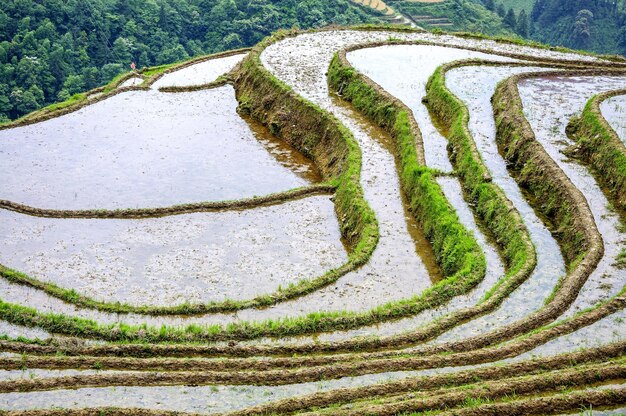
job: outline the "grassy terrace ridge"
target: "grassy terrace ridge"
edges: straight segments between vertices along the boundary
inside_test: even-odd
[[[350,102],[359,110],[388,132],[394,139],[402,188],[410,204],[410,210],[422,228],[432,246],[439,264],[447,278],[433,287],[445,296],[456,296],[467,292],[484,278],[486,263],[484,255],[472,235],[460,222],[456,213],[445,197],[431,170],[425,166],[422,141],[419,129],[409,110],[396,100],[367,84],[360,78],[358,73],[348,65],[343,51],[333,57],[328,74],[330,87],[340,93],[341,97]]]
[[[64,210],[37,208],[5,200],[0,200],[0,208],[31,216],[47,218],[120,219],[154,218],[186,214],[198,212],[220,212],[232,210],[249,210],[264,206],[274,205],[314,195],[330,194],[334,193],[335,186],[329,183],[319,183],[261,196],[256,196],[235,200],[211,201],[182,204],[164,207],[149,208]]]
[[[618,382],[626,372],[626,366],[622,363],[612,363],[612,364],[553,371],[549,373],[491,381],[479,381],[460,386],[446,387],[430,392],[408,392],[403,394],[391,396],[384,395],[379,397],[350,404],[349,406],[322,410],[305,413],[309,416],[316,415],[353,416],[362,414],[383,415],[396,415],[401,412],[437,410],[443,408],[452,409],[472,403],[491,402],[505,399],[513,394],[516,398],[531,395],[557,393],[566,388],[582,389],[598,383]]]
[[[517,262],[521,262],[525,258],[524,253],[520,251],[524,241],[519,233],[520,228],[515,226],[521,219],[506,200],[494,206],[495,201],[502,200],[501,191],[492,182],[477,150],[468,126],[470,116],[467,107],[445,86],[445,74],[452,69],[469,66],[524,66],[529,64],[522,62],[512,64],[477,60],[469,60],[449,63],[437,69],[429,81],[427,88],[427,100],[429,107],[439,118],[447,130],[447,136],[453,147],[453,160],[469,195],[477,208],[478,215],[487,223],[498,241],[511,241],[510,250],[502,253],[508,264],[517,257]],[[602,242],[588,207],[581,196],[571,192],[576,189],[570,184],[567,191],[569,201],[576,201],[578,215],[568,215],[556,213],[550,208],[550,204],[537,204],[546,194],[535,192],[531,204],[551,221],[553,229],[559,232],[552,232],[563,249],[568,263],[569,272],[559,283],[542,311],[533,314],[525,320],[532,320],[536,326],[558,317],[564,305],[568,305],[574,300],[579,288],[584,284],[594,262],[599,259],[596,250],[602,250]],[[560,169],[554,165],[549,171],[557,174],[553,178],[544,173],[537,182],[553,183],[553,189],[569,182]],[[503,299],[524,281],[522,273],[513,279],[500,280],[498,289],[502,289]],[[536,146],[522,157],[527,161],[549,159],[541,146]],[[500,102],[516,109],[521,109],[516,98],[513,105],[502,96]],[[534,140],[531,130],[525,129],[526,141]],[[569,291],[560,290],[565,281],[570,284]],[[585,71],[580,68],[574,70],[570,69],[562,73],[577,73],[572,71]],[[547,63],[532,63],[536,66],[554,66]],[[499,129],[501,146],[504,131]],[[550,311],[552,304],[561,305]],[[570,210],[566,207],[557,209]],[[584,263],[585,257],[590,262]]]
[[[335,329],[347,329],[396,317],[408,316],[443,303],[452,297],[470,291],[485,275],[485,259],[473,237],[459,222],[453,209],[447,202],[432,173],[424,165],[413,144],[414,136],[406,127],[409,120],[408,113],[404,112],[399,115],[396,133],[403,134],[401,178],[413,210],[433,244],[440,265],[447,278],[438,284],[412,299],[387,304],[366,314],[344,313],[320,313],[301,318],[252,325],[234,324],[228,326],[227,334],[246,338],[254,326],[257,336],[278,335],[289,335]],[[314,126],[321,114],[323,119],[329,117],[324,111],[295,96],[290,96],[291,102],[281,101],[279,110],[268,116],[267,108],[274,105],[272,91],[283,89],[282,93],[288,97],[291,91],[262,68],[259,58],[261,49],[276,39],[270,39],[255,48],[245,61],[236,83],[242,110],[251,113],[280,137],[286,138],[291,144],[313,158],[327,178],[338,170],[331,166],[323,152],[337,152],[336,147],[327,145],[320,149],[311,133],[317,130],[307,128],[300,131],[283,131],[289,120],[280,118],[286,116],[285,108],[290,108],[289,114],[300,114],[299,121],[309,118]],[[358,184],[358,170],[352,167],[352,171],[337,181],[336,205],[340,219],[348,217],[348,222],[342,222],[342,233],[355,248],[350,261],[355,267],[364,263],[372,252],[378,237],[372,234],[373,215],[363,203],[354,203],[362,193]],[[348,160],[352,160],[352,166],[360,166],[360,154],[349,132],[333,119],[329,119],[343,138],[352,154],[348,153]],[[74,318],[65,321],[79,332],[102,333],[97,324]],[[221,332],[214,325],[208,332],[193,324],[187,334],[197,336],[201,333],[210,338]],[[138,330],[150,337],[158,334],[158,339],[162,339],[168,331],[163,328],[159,331],[142,328]],[[57,322],[61,315],[41,315],[49,317],[38,324]],[[249,76],[250,87],[241,92],[242,74],[244,79]],[[120,326],[120,331],[126,338],[131,330],[130,326]],[[264,113],[258,114],[252,106],[262,103]],[[28,309],[22,308],[18,314],[5,314],[14,319]],[[365,239],[359,238],[363,231],[370,237]],[[263,76],[275,85],[268,86]],[[6,311],[17,305],[7,305]],[[20,323],[33,322],[32,318]],[[332,154],[333,163],[338,158]],[[324,127],[327,135],[330,128]],[[293,102],[298,103],[293,110]]]
[[[626,212],[626,147],[602,114],[600,108],[601,104],[608,99],[613,97],[626,94],[626,90],[616,90],[596,95],[588,101],[581,115],[573,118],[567,128],[567,133],[578,144],[569,154],[580,159],[593,168],[598,174],[596,175],[605,188],[609,190],[609,197],[618,209]]]
[[[357,361],[341,360],[331,365],[321,365],[322,357],[307,357],[311,363],[295,358],[285,358],[271,362],[256,359],[244,360],[202,360],[190,358],[176,359],[151,359],[87,357],[66,357],[59,355],[52,357],[9,357],[1,359],[3,368],[10,369],[42,368],[47,369],[75,368],[80,369],[154,371],[177,371],[192,372],[190,380],[198,384],[259,385],[274,386],[334,379],[394,371],[412,371],[444,367],[483,364],[519,355],[547,342],[586,326],[624,308],[626,299],[623,295],[614,299],[597,308],[583,312],[576,316],[510,343],[498,347],[453,354],[442,353],[432,356],[408,353],[388,359],[372,359],[366,357]],[[530,360],[536,364],[532,368],[554,369],[554,362],[566,361],[570,365],[592,361],[604,361],[625,353],[626,349],[624,341],[591,350],[574,352],[559,356]],[[106,377],[106,383],[113,385],[170,385],[181,378],[175,373],[170,373],[154,378],[143,375],[111,374]],[[494,366],[468,370],[461,373],[476,377],[482,374],[493,374]],[[69,387],[73,382],[75,386],[82,386],[84,382],[93,382],[94,377],[86,376],[60,382]],[[518,375],[524,373],[518,366],[527,367],[524,362],[514,365],[517,371],[502,370],[501,377]],[[442,380],[450,382],[450,375],[444,374],[436,377],[428,376],[429,381]],[[398,389],[406,384],[402,381],[390,383]]]
[[[574,264],[579,263],[579,267],[590,268],[591,264],[581,265],[594,244],[602,244],[601,239],[594,243],[586,234],[589,227],[596,227],[585,199],[536,140],[533,132],[523,112],[523,106],[517,85],[522,80],[546,76],[581,76],[626,75],[624,69],[588,69],[586,70],[570,70],[554,72],[532,72],[515,75],[499,84],[493,98],[494,114],[496,120],[498,145],[502,154],[510,163],[511,171],[521,185],[530,192],[536,200],[542,201],[541,210],[558,228],[562,240],[561,247],[567,261]],[[577,219],[582,220],[584,224],[576,224]]]
[[[346,392],[352,400],[359,400],[367,404],[372,398],[393,395],[411,394],[418,389],[431,395],[444,393],[447,388],[468,385],[478,389],[483,388],[475,382],[491,384],[509,381],[521,392],[531,392],[565,384],[578,385],[618,378],[626,372],[626,360],[624,349],[615,344],[609,348],[593,349],[574,354],[571,353],[499,366],[490,366],[430,377],[414,376],[402,380],[362,387],[340,389],[341,394],[331,392],[313,394],[304,397],[296,403],[291,399],[247,409],[241,414],[266,414],[272,411],[285,411],[304,410],[311,407],[312,402],[327,405],[331,403],[337,404],[345,400]],[[28,379],[5,381],[0,381],[0,392],[29,392],[82,387],[104,387],[112,385],[139,386],[162,386],[186,381],[195,385],[205,385],[214,383],[216,379],[215,374],[205,371],[164,372],[155,374],[148,370],[135,374],[89,374],[38,379]],[[605,352],[601,359],[598,353],[599,349]],[[30,362],[26,358],[25,365]]]
[[[130,313],[148,315],[196,315],[201,314],[231,312],[248,308],[256,308],[269,306],[310,293],[320,287],[317,279],[305,280],[289,285],[270,294],[258,296],[248,300],[228,300],[194,304],[186,303],[170,306],[134,305],[118,302],[100,301],[81,294],[73,289],[64,288],[50,282],[43,281],[0,264],[0,276],[13,283],[17,283],[41,290],[51,296],[80,307],[113,313]],[[284,203],[311,196],[332,194],[335,188],[333,185],[319,184],[260,197],[239,200],[186,204],[161,208],[108,210],[62,211],[31,208],[6,201],[0,201],[0,208],[15,211],[27,215],[50,218],[91,218],[112,219],[151,218],[202,212],[219,212],[252,209]],[[336,273],[332,269],[329,274]]]
[[[617,296],[573,316],[525,333],[510,341],[505,340],[499,344],[486,348],[455,352],[440,348],[430,352],[398,350],[378,352],[355,352],[350,354],[330,355],[309,354],[299,356],[286,354],[261,360],[247,357],[229,356],[225,347],[220,350],[214,346],[129,344],[85,345],[40,345],[28,339],[0,341],[0,351],[20,354],[20,357],[0,357],[3,369],[37,368],[54,369],[89,369],[155,371],[209,371],[213,373],[205,379],[220,380],[230,383],[266,383],[278,385],[393,371],[411,371],[451,366],[477,365],[515,356],[532,350],[553,340],[589,326],[626,308],[626,286]],[[256,352],[252,357],[269,355],[262,352]],[[236,370],[247,372],[242,374],[231,373]],[[249,371],[264,372],[256,375]]]

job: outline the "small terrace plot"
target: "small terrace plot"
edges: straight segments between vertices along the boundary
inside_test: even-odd
[[[135,91],[122,93],[73,113],[40,123],[0,132],[0,162],[5,168],[0,175],[0,198],[39,208],[60,209],[104,209],[161,207],[185,203],[239,199],[279,192],[306,185],[320,179],[313,165],[284,143],[278,142],[264,129],[253,123],[249,124],[236,113],[237,103],[231,85],[218,88],[181,94]]]
[[[212,59],[189,66],[167,73],[150,86],[154,89],[158,89],[166,87],[188,87],[208,84],[215,81],[218,77],[231,71],[246,55],[246,53],[239,53],[231,56],[225,57],[218,59]]]
[[[619,96],[611,97],[602,102],[601,107],[602,114],[610,124],[624,144],[626,145],[626,95],[621,95]]]

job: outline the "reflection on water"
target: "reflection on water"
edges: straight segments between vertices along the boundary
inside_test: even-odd
[[[248,125],[236,112],[237,102],[231,85],[215,89],[177,94],[137,91],[123,93],[59,118],[28,126],[0,131],[0,163],[3,167],[0,177],[0,198],[44,208],[71,209],[149,207],[204,201],[234,199],[263,195],[305,185],[320,178],[310,161],[254,123]]]
[[[572,117],[580,114],[588,100],[595,94],[605,91],[626,88],[626,77],[609,77],[605,76],[589,77],[552,77],[526,80],[520,83],[519,89],[524,107],[524,112],[536,134],[536,138],[578,189],[582,192],[588,203],[599,231],[604,241],[604,256],[580,292],[576,301],[564,316],[568,316],[587,308],[618,293],[626,284],[626,271],[617,269],[613,265],[626,240],[626,234],[619,232],[619,217],[609,209],[609,203],[601,189],[587,168],[567,158],[562,152],[573,143],[564,131]]]
[[[622,95],[609,98],[600,104],[601,112],[602,114],[624,143],[626,146],[626,95]]]
[[[153,89],[158,89],[164,87],[183,87],[207,84],[213,82],[220,76],[231,71],[246,55],[246,53],[226,57],[214,59],[198,63],[176,71],[166,74],[151,85]]]

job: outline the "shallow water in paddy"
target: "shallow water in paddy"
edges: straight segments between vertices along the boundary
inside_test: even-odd
[[[18,409],[47,408],[61,405],[65,407],[79,408],[85,406],[85,397],[89,397],[89,406],[106,406],[110,402],[112,406],[152,407],[164,409],[187,411],[205,411],[211,413],[239,409],[280,399],[345,387],[356,387],[412,377],[455,372],[481,367],[486,367],[493,364],[483,364],[474,366],[448,367],[437,369],[385,373],[291,385],[267,387],[259,386],[207,386],[193,387],[183,386],[161,387],[123,387],[91,388],[42,392],[0,394],[0,409]],[[516,362],[537,357],[546,357],[587,348],[600,346],[626,339],[626,331],[624,327],[626,320],[626,312],[622,310],[607,317],[589,326],[549,342],[514,358],[504,360],[503,362]],[[29,369],[25,371],[13,371],[0,373],[1,377],[30,378],[32,373],[36,378],[95,373],[93,371],[59,370],[35,370]],[[99,371],[100,374],[117,373],[113,371]]]
[[[183,87],[207,84],[213,82],[220,76],[231,71],[237,64],[243,60],[247,53],[243,53],[221,58],[212,59],[192,65],[182,69],[166,74],[150,86],[154,89],[165,87]]]
[[[138,305],[176,305],[184,302],[203,303],[227,299],[244,300],[275,291],[281,286],[316,277],[325,271],[339,266],[347,260],[332,202],[327,196],[318,196],[253,210],[189,214],[150,219],[119,220],[115,219],[55,219],[31,217],[0,209],[0,263],[44,281],[48,281],[96,299]]]
[[[458,327],[443,335],[439,340],[457,339],[471,333],[478,334],[493,326],[508,323],[541,306],[544,299],[550,292],[550,282],[556,282],[565,272],[565,266],[557,243],[526,201],[516,183],[508,174],[505,162],[498,153],[495,141],[495,128],[490,101],[498,81],[518,72],[530,72],[533,68],[470,67],[453,70],[447,76],[447,86],[467,104],[470,110],[470,131],[474,135],[477,146],[495,182],[518,209],[525,221],[538,254],[538,264],[527,283],[510,296],[499,310]],[[428,142],[443,142],[436,146],[439,150],[430,150],[430,160],[438,161],[431,167],[442,168],[443,164],[438,162],[442,155],[447,156],[446,146],[447,140],[434,128],[426,107],[421,102],[427,80],[436,67],[448,61],[472,58],[494,58],[490,55],[447,48],[435,48],[424,46],[409,46],[399,45],[359,50],[349,54],[348,58],[355,67],[412,109],[424,134],[425,149]],[[421,71],[426,60],[429,70]],[[419,71],[411,70],[420,67]]]
[[[529,359],[535,357],[544,357],[582,349],[598,347],[626,340],[626,310],[621,310],[598,321],[586,327],[580,329],[574,332],[550,341],[530,351],[516,357],[511,361],[517,361]]]
[[[250,344],[282,344],[286,343],[293,344],[307,344],[312,342],[335,341],[345,340],[357,337],[378,336],[388,336],[402,333],[408,330],[414,329],[448,313],[467,307],[475,305],[485,294],[504,274],[503,266],[492,241],[488,241],[476,222],[473,213],[463,198],[463,193],[457,178],[441,177],[437,179],[450,203],[456,208],[460,220],[474,235],[486,254],[488,270],[485,278],[472,290],[468,294],[455,297],[440,307],[426,310],[414,316],[394,321],[359,328],[353,330],[319,334],[312,336],[305,336],[293,338],[283,338],[279,340],[265,339],[251,341]]]
[[[140,77],[132,77],[119,84],[117,88],[121,88],[133,86],[138,86],[144,82],[144,79]]]
[[[546,70],[532,67],[503,67],[473,66],[459,68],[449,71],[446,77],[446,85],[468,108],[470,115],[468,127],[484,162],[491,173],[494,183],[498,185],[520,213],[527,228],[536,251],[537,265],[524,284],[505,299],[502,305],[498,310],[456,328],[439,338],[438,341],[448,341],[462,338],[471,335],[478,335],[496,327],[510,323],[540,308],[560,277],[565,274],[565,264],[558,244],[544,224],[524,197],[517,183],[509,174],[504,160],[500,154],[495,140],[496,130],[490,98],[495,91],[498,82],[515,74],[540,70]]]
[[[38,328],[31,328],[22,326],[14,325],[0,319],[0,335],[10,337],[8,338],[14,339],[20,337],[24,337],[30,339],[47,339],[51,337],[51,336],[48,332]]]
[[[165,409],[185,411],[199,411],[211,413],[239,409],[280,399],[345,387],[355,387],[369,385],[412,377],[455,372],[482,367],[487,367],[493,364],[482,364],[474,366],[444,367],[439,369],[393,372],[290,385],[266,387],[262,386],[215,386],[127,387],[87,388],[75,390],[62,390],[42,392],[0,394],[0,410],[47,408],[58,406],[73,408],[85,407],[87,397],[90,406],[127,406]],[[528,352],[501,362],[516,362],[537,357],[547,357],[558,354],[577,351],[583,348],[597,347],[626,339],[626,311],[622,310],[610,315],[591,325],[537,347]],[[67,370],[35,370],[29,369],[25,371],[15,371],[0,373],[4,377],[30,378],[30,372],[36,377],[48,377],[95,373],[90,370],[85,371]],[[120,373],[113,371],[99,371],[100,374]]]
[[[548,153],[585,197],[589,205],[599,231],[604,241],[604,256],[580,292],[576,301],[564,316],[569,316],[619,292],[626,283],[626,272],[613,266],[617,256],[625,246],[626,234],[618,232],[619,222],[618,215],[608,209],[609,203],[604,194],[587,168],[569,159],[562,153],[568,146],[574,144],[566,135],[565,129],[572,116],[579,115],[588,100],[597,93],[626,87],[626,77],[550,77],[527,80],[520,83],[519,88],[524,106],[524,112],[534,131],[538,140]]]
[[[626,95],[612,97],[602,102],[600,106],[601,112],[603,116],[609,123],[618,135],[618,136],[626,145]]]
[[[99,388],[85,388],[73,390],[59,390],[24,393],[10,393],[0,394],[0,410],[18,410],[61,407],[66,408],[85,408],[87,402],[89,407],[132,407],[207,413],[211,414],[221,412],[237,410],[282,399],[347,387],[356,387],[386,382],[415,376],[462,371],[470,367],[461,367],[413,372],[399,372],[378,374],[323,381],[281,386],[168,386],[146,387],[126,387],[122,386]]]
[[[426,85],[430,77],[439,66],[453,61],[472,58],[493,60],[509,62],[513,59],[501,56],[441,46],[411,45],[394,45],[363,49],[350,52],[347,56],[348,60],[357,70],[370,78],[388,92],[400,100],[410,108],[420,128],[423,138],[425,156],[427,166],[446,172],[454,170],[448,158],[447,146],[448,142],[441,134],[433,124],[427,106],[421,102],[426,93]]]
[[[249,124],[236,113],[237,102],[231,85],[215,89],[178,94],[138,91],[122,93],[64,116],[32,125],[0,131],[0,163],[3,167],[0,177],[0,198],[41,208],[68,209],[152,207],[213,200],[238,199],[283,191],[317,181],[319,176],[312,163],[257,124]]]
[[[281,399],[346,387],[357,387],[413,377],[456,372],[481,367],[487,367],[493,364],[483,364],[474,366],[448,367],[437,369],[385,373],[282,386],[204,386],[126,387],[86,388],[74,390],[61,390],[24,393],[14,393],[0,394],[0,410],[47,408],[58,406],[66,408],[78,408],[85,407],[87,402],[92,406],[110,406],[150,408],[213,413],[236,410]],[[534,357],[545,357],[575,351],[583,348],[599,346],[626,339],[626,332],[623,327],[626,320],[626,312],[620,311],[582,329],[536,348],[529,352],[502,362],[515,362],[530,359]],[[62,370],[58,371],[36,370],[6,372],[0,376],[29,378],[31,373],[36,377],[47,377],[95,373],[91,371]],[[116,372],[101,371],[102,375]]]

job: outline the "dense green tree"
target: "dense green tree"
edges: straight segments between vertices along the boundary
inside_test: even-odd
[[[496,11],[499,16],[503,18],[505,18],[507,13],[504,4],[500,3],[496,8]]]
[[[35,85],[31,85],[30,89],[24,90],[19,88],[15,88],[10,95],[13,106],[13,108],[23,114],[25,114],[34,111],[42,105],[44,99],[43,92],[40,88]]]
[[[542,42],[576,48],[582,48],[601,53],[617,53],[626,54],[626,45],[622,44],[620,35],[626,25],[625,0],[536,0],[530,16],[531,26],[531,37]]]
[[[6,84],[0,83],[0,114],[8,115],[11,111],[13,109],[13,105],[10,99],[10,87]]]
[[[517,27],[517,20],[514,9],[510,7],[504,18],[504,24],[509,28],[515,30]]]
[[[66,79],[63,86],[63,90],[66,90],[70,96],[80,92],[85,89],[85,84],[82,75],[69,75]]]
[[[576,19],[573,26],[573,36],[575,45],[579,47],[583,47],[588,44],[591,37],[591,22],[593,18],[593,14],[590,10],[583,9],[577,13]]]
[[[104,65],[101,70],[101,80],[104,84],[109,81],[126,70],[126,68],[124,65],[117,63],[110,63]]]
[[[516,33],[525,38],[527,38],[529,34],[529,21],[528,16],[525,10],[521,10],[519,15],[517,19]]]
[[[95,67],[85,67],[82,72],[82,77],[85,89],[89,90],[94,88],[98,86],[100,82],[99,79],[99,70]]]

